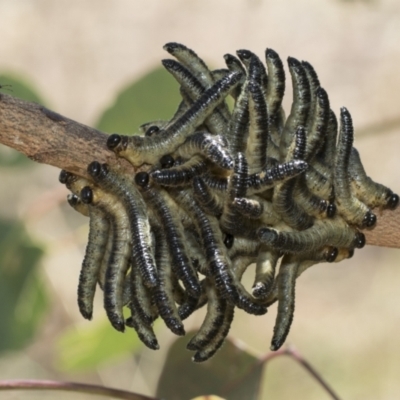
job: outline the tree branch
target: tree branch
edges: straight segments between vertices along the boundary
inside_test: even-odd
[[[134,168],[125,160],[118,158],[106,148],[107,134],[69,119],[35,103],[27,102],[5,94],[0,94],[0,143],[15,149],[37,162],[48,164],[84,177],[89,178],[86,171],[87,165],[94,160],[107,163],[115,167],[119,167],[127,171],[134,172]],[[382,212],[377,209],[378,219],[377,225],[372,231],[366,231],[367,243],[373,245],[400,248],[400,207],[394,211],[386,210]]]
[[[27,102],[5,94],[0,94],[0,143],[10,147],[24,154],[34,161],[51,165],[88,178],[86,170],[88,164],[93,161],[105,162],[113,166],[119,165],[126,170],[133,170],[132,166],[124,160],[118,158],[106,148],[106,142],[108,135],[95,129],[71,120],[35,103]]]
[[[117,389],[95,385],[86,384],[74,382],[65,382],[41,380],[31,380],[8,380],[0,381],[0,391],[7,390],[52,390],[69,391],[77,393],[85,393],[93,395],[104,396],[110,397],[123,400],[157,400],[156,398],[150,397],[135,393]]]

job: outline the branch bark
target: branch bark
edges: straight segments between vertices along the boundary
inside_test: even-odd
[[[37,162],[48,164],[84,177],[89,178],[86,171],[87,165],[94,160],[107,163],[114,167],[118,167],[133,173],[134,169],[129,163],[122,159],[116,158],[114,154],[108,150],[106,146],[107,134],[67,118],[35,103],[27,102],[5,94],[0,93],[0,143],[17,150]],[[379,246],[400,248],[400,207],[393,211],[388,210],[382,211],[376,210],[378,217],[377,226],[372,230],[365,232],[368,244]]]
[[[105,162],[113,166],[118,166],[133,172],[133,167],[125,160],[116,158],[114,154],[107,149],[106,142],[108,135],[95,129],[76,122],[35,103],[27,102],[5,94],[0,94],[0,143],[10,147],[24,154],[34,161],[51,165],[88,178],[86,169],[88,164],[93,161]]]

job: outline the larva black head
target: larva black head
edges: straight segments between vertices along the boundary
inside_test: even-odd
[[[122,139],[120,135],[116,134],[113,134],[109,136],[107,140],[107,144],[106,144],[108,149],[112,150],[116,148],[120,143]]]
[[[326,214],[328,218],[333,218],[335,216],[336,212],[336,205],[333,203],[329,203],[326,210]]]
[[[63,184],[66,184],[68,180],[71,175],[70,173],[64,170],[61,170],[60,174],[59,175],[59,182]]]
[[[228,247],[228,249],[232,248],[232,247],[234,243],[234,236],[230,234],[227,234],[224,239],[224,243],[227,249]]]
[[[240,62],[236,57],[231,54],[228,53],[223,56],[223,57],[228,67],[232,65],[236,65],[240,64]]]
[[[287,61],[289,66],[289,67],[301,69],[302,67],[301,62],[295,58],[293,57],[288,57]]]
[[[175,160],[174,159],[171,155],[168,154],[163,156],[160,159],[161,168],[166,169],[170,168],[175,165],[174,164]]]
[[[137,173],[135,177],[135,182],[138,186],[142,187],[146,187],[148,185],[149,181],[149,175],[147,172],[143,171],[138,173]]]
[[[73,194],[69,194],[67,197],[67,200],[70,206],[72,207],[76,206],[79,202],[79,199],[77,195]]]
[[[175,159],[174,166],[178,166],[183,164],[184,163],[184,159],[181,157],[179,156]]]
[[[363,220],[363,226],[365,226],[369,228],[373,227],[376,223],[377,219],[376,215],[371,212],[367,212]]]
[[[100,164],[100,163],[96,161],[92,161],[94,162],[90,163],[87,169],[88,172],[91,177],[96,178],[100,176],[102,174],[107,173],[108,169],[108,165],[106,164]]]
[[[364,247],[366,242],[365,235],[361,232],[357,232],[355,235],[354,241],[354,245],[355,247],[360,249]]]
[[[267,48],[265,52],[265,54],[266,58],[273,59],[280,59],[278,53],[272,49],[271,48]]]
[[[187,49],[184,45],[174,42],[169,42],[163,46],[163,49],[170,53],[172,53],[180,49]]]
[[[147,130],[146,129],[145,136],[150,137],[156,134],[160,131],[160,128],[158,126],[154,125],[150,126]]]
[[[81,191],[80,195],[81,199],[84,204],[91,204],[93,200],[93,193],[92,189],[88,186],[85,186]]]
[[[243,49],[239,50],[236,51],[238,52],[236,52],[238,56],[242,61],[245,60],[250,60],[253,54],[251,51]]]
[[[389,197],[387,199],[387,208],[392,209],[392,210],[396,208],[398,206],[399,202],[399,197],[398,195],[391,192]]]
[[[330,263],[335,261],[337,257],[339,252],[337,248],[333,247],[334,248],[330,248],[326,253],[325,257],[327,262],[331,262]]]
[[[257,234],[261,242],[263,242],[273,244],[277,240],[279,236],[277,232],[274,230],[267,228],[262,228],[258,230]]]

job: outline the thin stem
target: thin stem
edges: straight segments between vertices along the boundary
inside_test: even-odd
[[[286,350],[286,354],[296,361],[311,374],[314,378],[325,390],[334,400],[341,400],[338,396],[328,384],[316,370],[308,361],[303,358],[297,350],[290,346]]]
[[[285,347],[287,348],[282,348],[277,351],[267,353],[266,355],[260,358],[258,362],[253,364],[241,377],[240,379],[236,380],[232,383],[225,386],[220,392],[225,395],[230,393],[236,387],[240,385],[246,378],[254,373],[254,371],[262,365],[266,364],[273,359],[282,356],[288,356],[299,363],[302,367],[306,369],[334,400],[340,400],[340,399],[333,390],[322,377],[311,365],[311,364],[302,357],[299,352],[292,347]]]
[[[93,395],[106,396],[124,400],[158,400],[155,398],[146,396],[131,392],[95,385],[86,384],[74,382],[64,382],[44,380],[2,380],[0,383],[0,391],[5,390],[54,390],[69,391],[79,393],[85,393]]]

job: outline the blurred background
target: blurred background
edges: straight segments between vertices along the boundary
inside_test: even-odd
[[[400,105],[400,2],[396,0],[242,0],[173,0],[167,1],[89,0],[0,0],[0,85],[12,84],[13,95],[36,101],[65,116],[109,132],[135,132],[141,123],[171,115],[178,103],[177,87],[167,73],[160,70],[160,60],[169,56],[161,47],[170,40],[180,42],[193,49],[213,68],[224,68],[223,55],[241,48],[250,49],[262,57],[266,46],[276,50],[284,61],[289,56],[308,61],[314,66],[335,110],[345,105],[352,114],[356,130],[356,144],[369,176],[399,192]],[[32,162],[1,146],[0,158],[0,379],[23,378],[59,379],[101,384],[151,395],[156,395],[157,383],[174,337],[160,322],[155,328],[162,349],[156,352],[143,348],[132,331],[122,334],[113,331],[105,319],[101,296],[97,296],[93,322],[83,321],[76,304],[76,287],[88,232],[88,221],[68,207],[66,200],[67,190],[58,183],[59,170]],[[350,260],[335,265],[321,264],[306,272],[298,282],[295,318],[288,340],[316,368],[340,396],[346,399],[398,399],[400,368],[400,275],[398,250],[367,246]],[[323,399],[328,397],[308,374],[289,358],[282,357],[271,361],[263,371],[258,399]],[[273,306],[266,316],[256,317],[237,311],[230,335],[243,350],[256,360],[268,352],[277,308]],[[54,393],[2,392],[1,399],[26,399],[53,398]],[[203,309],[184,322],[187,330],[198,328],[204,317]],[[58,399],[85,399],[91,396],[60,393]],[[287,84],[285,104],[288,111],[291,101],[291,85]],[[204,367],[196,366],[194,372],[201,376]],[[175,379],[185,380],[181,372]]]

